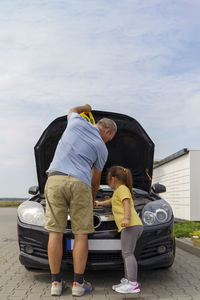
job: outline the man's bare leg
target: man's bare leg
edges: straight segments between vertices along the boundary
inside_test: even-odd
[[[51,272],[51,274],[56,274],[60,273],[61,262],[63,253],[63,233],[54,232],[50,231],[52,232],[49,232],[48,251],[49,264]]]
[[[75,235],[75,239],[73,247],[73,259],[74,269],[74,273],[81,274],[83,274],[85,270],[86,265],[88,256],[88,235],[86,234],[82,235]]]
[[[75,240],[73,249],[73,253],[74,273],[74,280],[72,290],[72,296],[81,296],[85,294],[86,292],[90,292],[92,290],[92,286],[91,283],[85,281],[83,275],[84,277],[84,273],[86,266],[88,255],[88,235],[75,235]]]

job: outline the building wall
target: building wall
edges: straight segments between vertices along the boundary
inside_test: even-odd
[[[169,202],[172,207],[174,214],[175,218],[178,218],[187,220],[191,220],[191,207],[190,203],[191,199],[190,194],[191,190],[190,177],[190,152],[189,152],[158,167],[153,170],[153,183],[158,182],[166,186],[166,192],[161,194],[162,198]]]
[[[191,150],[190,153],[190,163],[191,175],[190,186],[191,208],[191,220],[193,220],[200,221],[200,150]]]

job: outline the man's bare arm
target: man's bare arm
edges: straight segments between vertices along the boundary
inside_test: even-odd
[[[92,191],[93,201],[95,201],[97,192],[100,184],[101,178],[101,171],[98,169],[94,167],[92,169],[92,181],[91,179]]]
[[[77,106],[70,109],[68,113],[68,117],[67,115],[68,118],[72,112],[75,112],[79,114],[83,112],[90,112],[92,109],[90,105],[88,104],[86,104],[82,106]]]

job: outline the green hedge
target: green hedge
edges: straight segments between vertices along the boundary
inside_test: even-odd
[[[174,224],[174,231],[175,237],[179,238],[180,237],[190,237],[190,233],[194,232],[192,231],[200,230],[200,222],[189,221],[186,221],[182,222],[178,222]]]

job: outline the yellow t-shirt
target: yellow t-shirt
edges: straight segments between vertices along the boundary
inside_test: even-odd
[[[132,197],[130,191],[127,186],[123,185],[120,185],[114,192],[112,197],[111,200],[112,206],[112,210],[116,224],[118,228],[119,233],[124,227],[121,227],[121,223],[124,218],[124,209],[123,200],[127,198],[130,199],[131,208],[130,221],[128,227],[136,225],[142,225],[142,222],[135,209],[133,204]]]

